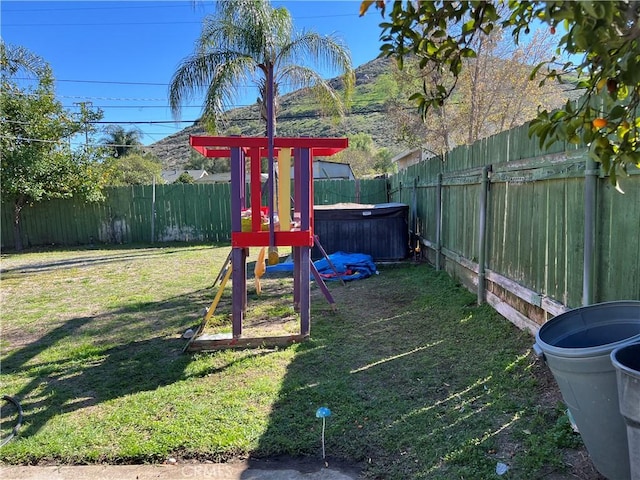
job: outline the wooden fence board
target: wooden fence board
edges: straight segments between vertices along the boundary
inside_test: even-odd
[[[229,242],[231,229],[230,208],[231,191],[230,184],[172,184],[155,186],[155,218],[153,214],[153,185],[105,188],[105,201],[96,203],[85,203],[72,199],[54,200],[24,208],[22,222],[24,246],[34,246],[54,244],[65,245],[91,244],[96,242],[107,243],[123,243],[161,241],[202,241]],[[387,179],[381,178],[355,182],[344,180],[315,181],[315,203],[339,203],[343,202],[376,203],[387,203]],[[1,226],[1,248],[13,248],[12,204],[2,205]]]
[[[435,194],[438,172],[444,172],[442,199],[442,247],[448,258],[464,266],[477,261],[478,255],[479,182],[478,169],[486,165],[492,165],[487,216],[487,268],[539,294],[545,301],[541,304],[552,316],[564,308],[581,306],[582,300],[584,249],[584,204],[585,146],[558,143],[547,149],[542,149],[537,139],[528,137],[528,126],[524,126],[477,142],[473,145],[459,147],[439,158],[428,159],[390,178],[391,200],[407,202],[407,187],[417,175],[421,187],[417,203],[417,216],[422,225],[423,243],[431,248],[436,247]],[[595,261],[594,302],[621,299],[640,299],[640,222],[640,171],[632,170],[632,176],[623,179],[628,191],[624,196],[614,191],[605,177],[598,180],[598,219]]]
[[[441,206],[441,246],[448,261],[455,262],[472,276],[478,271],[481,169],[491,165],[488,194],[486,267],[497,278],[506,278],[543,299],[539,305],[552,315],[566,308],[579,306],[582,301],[584,250],[584,146],[556,144],[547,150],[541,149],[538,141],[528,137],[528,125],[459,148],[440,157],[433,157],[411,166],[388,179],[314,181],[314,200],[317,205],[350,202],[372,204],[393,201],[414,205],[424,245],[435,247],[438,228],[436,221]],[[92,204],[60,199],[24,209],[23,226],[24,245],[145,242],[151,241],[152,186],[107,188],[105,202]],[[607,178],[598,178],[596,245],[593,288],[593,301],[640,298],[640,172],[633,169],[631,177],[621,179],[626,192],[623,196],[614,190]],[[190,240],[225,242],[230,241],[230,184],[196,184],[192,185],[156,185],[155,241]],[[1,248],[12,248],[11,205],[2,205]],[[442,205],[437,204],[438,174],[442,174]]]
[[[602,206],[599,211],[598,228],[596,240],[597,262],[598,267],[596,275],[595,290],[604,294],[605,298],[610,298],[614,295],[628,295],[623,298],[634,299],[633,292],[640,292],[640,184],[638,176],[625,179],[621,182],[625,192],[623,196],[605,179],[601,180],[599,196]]]

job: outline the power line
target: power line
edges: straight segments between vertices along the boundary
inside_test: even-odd
[[[11,27],[69,27],[80,26],[84,27],[91,26],[130,26],[153,25],[172,25],[195,24],[201,24],[201,21],[169,21],[163,22],[157,21],[159,22],[114,22],[92,23],[30,23],[8,24],[4,24],[2,28]]]
[[[84,96],[62,95],[58,95],[59,98],[78,99],[85,99],[107,101],[166,101],[166,98],[138,98],[116,97],[108,97]]]
[[[151,120],[147,121],[90,121],[85,123],[95,125],[142,125],[147,124],[152,125],[167,126],[171,128],[168,124],[185,123],[197,124],[199,120],[183,120],[179,121],[169,120]],[[315,118],[319,118],[322,116],[317,113],[308,113],[310,114],[292,115],[280,115],[277,120],[293,120]],[[46,140],[31,138],[0,136],[2,138],[19,139],[25,141],[44,141],[54,143],[59,143]],[[384,109],[370,109],[366,111],[359,112],[359,114],[382,113],[387,111]],[[248,118],[238,118],[232,120],[234,121],[253,121],[259,119],[247,117]],[[29,122],[24,122],[9,120],[4,121],[10,123],[24,124]],[[415,109],[412,107],[405,107],[405,109]],[[96,144],[89,144],[89,146],[96,146]],[[346,118],[353,114],[347,114]],[[145,136],[149,134],[142,132]],[[109,145],[112,146],[121,146],[119,145]],[[105,144],[97,144],[103,146]]]
[[[197,118],[196,120],[159,120],[137,121],[92,121],[87,123],[96,124],[119,124],[123,125],[132,124],[160,124],[183,123],[181,124],[188,123],[194,123],[198,122]]]
[[[162,86],[169,87],[170,83],[148,82],[137,82],[119,81],[97,80],[75,79],[57,79],[56,77],[55,82],[76,83],[103,84],[128,85],[157,86]],[[256,82],[251,84],[237,85],[238,88],[258,90],[258,85]],[[39,78],[27,77],[12,77],[12,79],[26,81],[39,81]],[[289,87],[294,84],[288,83],[279,83],[279,86],[284,87]],[[208,88],[210,85],[196,85],[195,88]],[[326,82],[334,79],[325,79]],[[92,97],[96,99],[100,97]]]
[[[115,81],[109,81],[87,80],[58,79],[55,79],[56,82],[86,83],[93,84],[107,84],[130,85],[158,86],[169,86],[169,83],[143,82],[137,82]],[[39,80],[27,77],[13,77],[17,80]]]
[[[93,108],[108,109],[168,109],[171,107],[168,105],[94,105]],[[203,105],[181,105],[180,107],[181,109],[190,108],[197,108],[201,109]],[[232,107],[237,108],[249,107],[257,104],[237,104]],[[67,105],[63,105],[63,108],[74,108],[71,106]]]
[[[154,25],[183,25],[194,24],[201,25],[203,20],[193,21],[177,21],[172,21],[135,22],[99,22],[89,23],[85,22],[79,23],[11,23],[3,24],[3,27],[75,27],[98,26],[131,26]],[[304,16],[296,17],[296,19],[312,19],[339,18],[350,17],[355,18],[359,17],[358,13],[351,14],[320,15],[316,16]]]
[[[64,139],[54,140],[18,136],[4,135],[0,135],[0,138],[5,139],[27,142],[46,143],[66,145],[70,144],[70,138],[68,137]],[[145,145],[118,144],[110,143],[88,143],[75,141],[74,143],[78,146],[101,147],[109,148],[114,147],[124,147],[144,149],[150,147]]]
[[[170,105],[163,104],[165,105],[94,105],[93,108],[108,109],[171,109]],[[350,102],[352,106],[359,106],[380,103],[385,103],[381,100],[376,102],[366,99],[360,99],[362,100]],[[256,102],[248,104],[235,104],[230,107],[231,109],[251,107],[259,105]],[[195,108],[202,109],[203,105],[182,105],[178,107],[182,109],[191,108]],[[293,104],[293,107],[299,106],[303,106],[302,102],[297,104]],[[63,105],[64,108],[73,108],[71,105]],[[94,98],[92,97],[81,97],[84,98]]]
[[[181,120],[177,121],[173,120],[150,120],[146,121],[90,121],[85,123],[95,125],[146,125],[144,124],[164,126],[168,124],[174,124],[178,123],[183,124],[188,123],[193,124],[197,124],[200,120]],[[278,120],[302,120],[312,118],[321,118],[322,115],[315,113],[307,113],[309,114],[293,115],[282,115],[278,117]],[[357,114],[385,113],[386,109],[368,109],[370,110],[360,112]],[[232,119],[232,121],[254,121],[259,120],[256,118],[246,117]],[[22,124],[28,124],[28,122],[23,122],[11,120],[3,120],[7,123]],[[405,109],[415,109],[412,107],[405,107]],[[346,118],[353,114],[347,114]],[[30,139],[36,141],[38,139]]]
[[[52,8],[7,9],[5,9],[5,13],[22,12],[30,12],[43,11],[47,12],[66,11],[99,10],[142,9],[147,9],[151,8],[154,10],[161,8],[184,8],[184,3],[176,4],[171,4],[167,3],[155,3],[152,5],[140,5],[136,6],[124,4],[116,6],[106,6],[106,5],[87,7],[78,7]]]

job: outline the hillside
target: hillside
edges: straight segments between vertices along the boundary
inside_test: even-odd
[[[442,117],[431,117],[426,124],[421,121],[417,110],[407,102],[401,88],[421,80],[410,68],[399,78],[390,59],[375,59],[355,69],[356,85],[349,113],[340,121],[322,115],[313,96],[303,89],[280,96],[280,110],[277,121],[277,136],[341,137],[361,133],[370,135],[376,148],[387,148],[393,155],[418,145],[441,145],[445,136],[451,147],[468,142],[468,129],[477,127],[474,138],[482,138],[523,123],[534,117],[539,106],[552,109],[564,104],[567,98],[579,95],[579,91],[567,91],[559,85],[548,84],[540,91],[530,85],[522,86],[522,79],[529,76],[529,67],[509,61],[494,59],[491,69],[483,73],[486,78],[478,83],[478,106],[482,109],[482,116],[469,116],[467,99],[472,97],[468,87],[465,93],[454,94],[451,106]],[[146,148],[161,159],[164,169],[182,168],[196,154],[189,146],[189,135],[205,135],[204,129],[197,123]],[[228,111],[226,129],[221,134],[240,134],[246,136],[264,136],[265,127],[260,118],[258,103],[251,106]],[[333,78],[332,83],[335,89],[341,89],[341,81]],[[406,137],[405,144],[395,137],[399,131]]]
[[[356,84],[351,111],[341,122],[322,116],[309,93],[300,90],[284,95],[280,99],[280,111],[277,122],[277,135],[284,136],[342,137],[349,134],[364,133],[371,135],[377,147],[386,147],[395,153],[404,150],[402,146],[395,142],[391,131],[385,123],[384,105],[385,93],[382,80],[390,72],[390,59],[376,59],[356,68]],[[189,136],[206,134],[202,126],[194,124],[149,146],[146,149],[160,158],[165,169],[171,169],[180,167],[189,160],[192,150],[189,146]],[[248,136],[257,136],[264,135],[264,125],[260,120],[258,105],[229,110],[227,118],[228,122],[227,129]],[[333,87],[340,89],[340,80],[332,79]]]

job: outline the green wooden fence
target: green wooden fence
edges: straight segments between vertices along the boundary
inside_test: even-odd
[[[347,181],[331,180],[314,182],[314,202],[319,205],[351,202],[371,204],[393,201],[410,204],[412,230],[430,261],[457,277],[470,288],[477,289],[479,301],[487,301],[514,322],[533,329],[548,317],[584,303],[640,298],[640,173],[636,170],[621,180],[625,195],[616,192],[608,180],[588,165],[585,147],[558,143],[550,149],[542,150],[536,139],[530,139],[526,125],[451,151],[443,158],[435,157],[412,166],[388,179]],[[108,189],[105,202],[87,204],[71,200],[59,200],[24,208],[22,229],[24,246],[180,241],[228,242],[230,238],[230,189],[228,184],[193,184],[148,186]],[[587,238],[585,199],[586,178],[595,174],[597,192],[593,238]],[[11,205],[3,205],[1,216],[1,248],[13,248]],[[585,250],[591,243],[595,248],[585,263]]]
[[[487,300],[503,313],[526,327],[537,328],[530,322],[542,323],[549,314],[556,315],[567,308],[580,306],[584,299],[585,235],[585,179],[587,160],[586,148],[573,145],[557,144],[551,149],[541,151],[537,139],[529,139],[526,125],[448,152],[445,158],[435,157],[412,166],[390,179],[391,200],[413,205],[417,222],[417,231],[431,261],[460,279],[470,288],[478,289],[479,301]],[[640,299],[640,175],[635,170],[629,177],[621,179],[624,195],[617,193],[605,176],[597,175],[593,267],[587,280],[589,295],[588,303],[625,299]],[[486,234],[481,242],[481,218],[485,218]],[[482,208],[482,191],[487,190],[486,209]],[[482,184],[483,171],[487,171],[486,187]]]
[[[180,184],[110,188],[105,190],[105,201],[96,203],[83,203],[73,199],[55,200],[24,208],[22,216],[22,236],[24,246],[63,245],[83,245],[97,243],[127,243],[181,241],[230,242],[231,223],[230,214],[230,184],[215,184]],[[352,181],[344,180],[323,180],[314,182],[314,200],[316,204],[328,204],[348,202],[365,203],[383,203],[387,201],[387,188],[386,179]],[[1,215],[1,249],[11,249],[14,245],[11,205],[3,204]]]

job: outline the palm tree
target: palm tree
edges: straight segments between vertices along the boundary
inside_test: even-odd
[[[49,66],[42,58],[26,49],[25,47],[7,44],[0,38],[0,67],[3,81],[4,79],[13,76],[20,72],[37,77],[42,75],[49,71]]]
[[[102,138],[101,143],[106,146],[113,149],[112,154],[113,157],[121,157],[130,153],[138,147],[142,145],[141,141],[143,133],[139,129],[133,128],[129,130],[125,130],[121,125],[108,125],[105,129],[106,136]]]
[[[258,87],[261,114],[267,125],[267,136],[275,131],[275,118],[277,114],[277,96],[284,89],[291,91],[300,88],[310,88],[317,96],[326,113],[342,115],[345,103],[331,86],[311,65],[341,71],[347,100],[354,85],[354,75],[349,51],[340,40],[331,35],[325,36],[312,32],[295,33],[289,11],[283,7],[273,8],[267,0],[230,0],[217,2],[216,15],[206,17],[194,53],[183,60],[172,78],[169,90],[169,100],[174,117],[179,118],[181,104],[197,93],[204,93],[205,99],[201,117],[210,130],[215,131],[219,126],[225,109],[232,105],[237,96],[240,85],[252,82]]]

